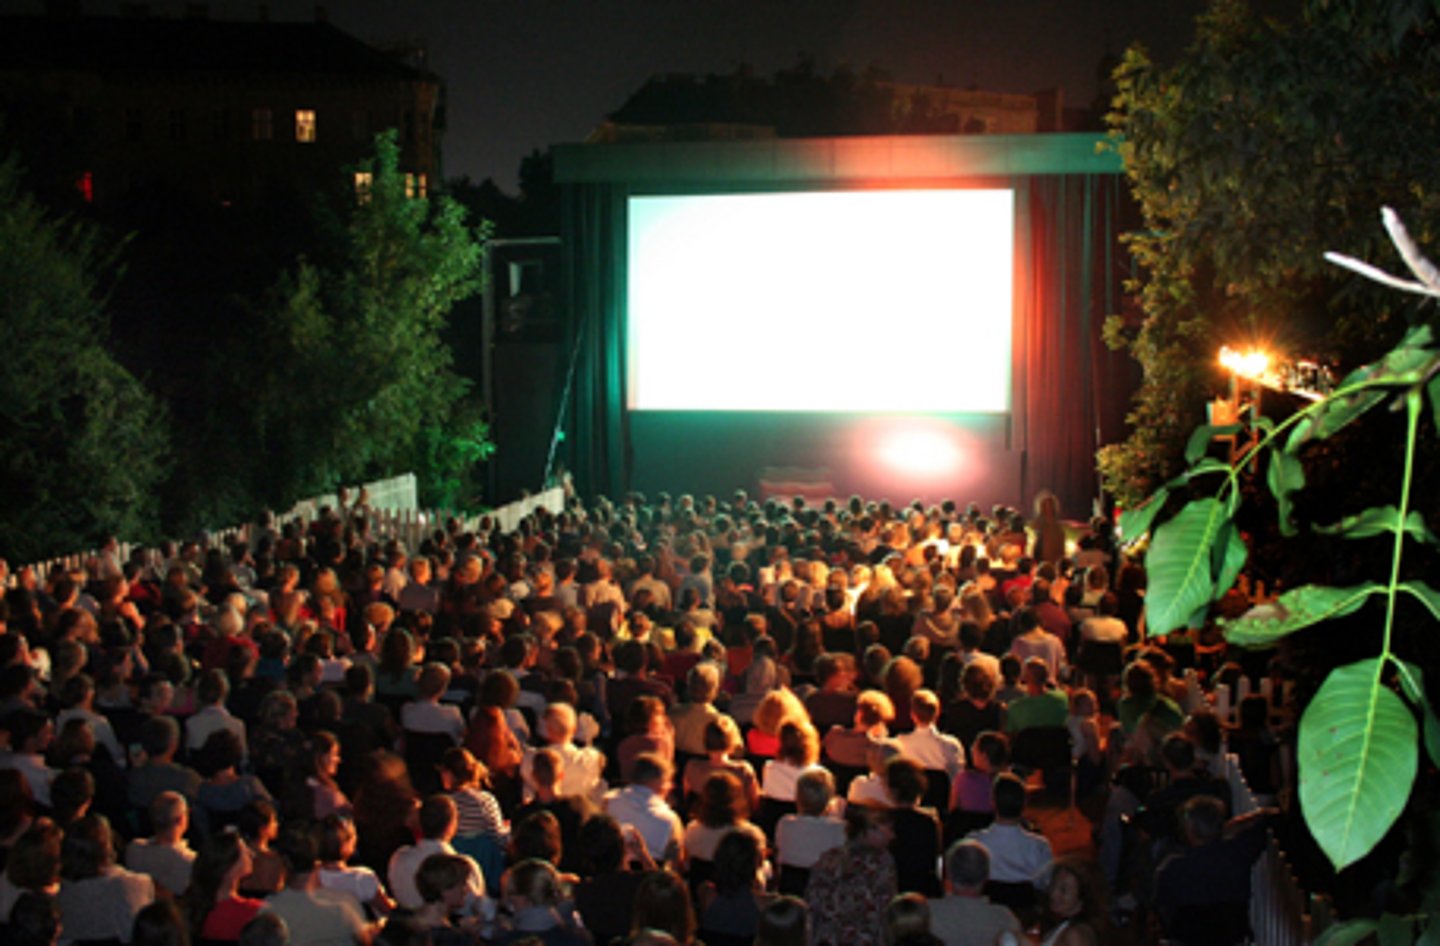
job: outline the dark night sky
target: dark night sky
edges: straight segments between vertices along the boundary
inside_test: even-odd
[[[694,0],[329,0],[324,6],[332,23],[367,41],[420,38],[428,45],[431,67],[447,81],[449,126],[444,142],[445,176],[491,177],[513,189],[520,158],[534,148],[580,140],[652,74],[671,72],[730,72],[743,62],[762,75],[796,63],[803,52],[825,73],[844,62],[860,71],[873,63],[901,81],[932,82],[941,76],[949,84],[1016,93],[1062,86],[1068,105],[1086,106],[1095,95],[1097,65],[1106,48],[1117,53],[1132,41],[1143,41],[1159,59],[1170,60],[1189,39],[1200,0]],[[246,0],[210,0],[213,19],[254,19],[260,4]],[[317,4],[298,0],[268,0],[271,20],[311,19]],[[43,0],[0,0],[0,11],[29,13],[43,9]],[[177,0],[149,0],[155,15],[179,15],[185,5]],[[111,13],[119,6],[112,0],[84,0],[86,12]]]

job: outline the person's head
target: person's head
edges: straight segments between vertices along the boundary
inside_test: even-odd
[[[1108,914],[1103,880],[1094,863],[1072,856],[1058,858],[1054,863],[1045,897],[1045,904],[1049,913],[1055,918],[1093,923],[1102,921]]]
[[[228,677],[220,669],[212,669],[202,674],[198,683],[196,694],[200,703],[207,706],[221,704],[227,697],[230,689]]]
[[[883,849],[888,847],[894,837],[892,816],[887,809],[855,805],[846,808],[845,817],[847,838],[850,843]]]
[[[159,837],[181,837],[187,829],[189,821],[189,806],[184,796],[174,791],[164,791],[155,796],[150,805],[150,817],[155,834]]]
[[[946,882],[952,893],[978,895],[990,878],[990,856],[987,848],[978,841],[966,839],[957,842],[950,847],[945,856],[945,872]]]
[[[286,922],[278,914],[267,912],[260,912],[242,928],[237,946],[290,946],[290,934]]]
[[[6,941],[9,946],[55,946],[59,939],[60,931],[60,910],[53,896],[45,893],[26,891],[17,898],[11,909],[9,920],[5,927]]]
[[[554,866],[547,861],[533,858],[520,861],[504,875],[504,893],[506,904],[513,910],[554,907],[562,901],[563,897],[559,876]]]
[[[285,823],[274,846],[285,864],[289,884],[293,885],[313,872],[318,864],[318,847],[316,833],[310,823],[294,821]]]
[[[458,822],[458,813],[455,803],[448,795],[434,794],[425,798],[419,809],[418,821],[422,837],[433,840],[449,841],[454,835]]]
[[[1183,834],[1187,843],[1195,847],[1203,846],[1219,840],[1225,827],[1226,815],[1224,803],[1220,799],[1208,794],[1199,794],[1182,803],[1178,813]]]
[[[761,911],[754,946],[809,946],[809,907],[804,900],[794,896],[784,895],[773,898]]]
[[[894,897],[887,906],[884,915],[884,946],[895,946],[909,937],[928,934],[930,925],[930,909],[925,897],[917,893],[909,892]]]
[[[1155,697],[1157,690],[1157,676],[1151,665],[1142,660],[1135,660],[1124,670],[1123,683],[1126,694],[1132,698],[1139,700]]]
[[[720,715],[708,722],[704,732],[704,747],[708,753],[719,753],[726,755],[739,750],[743,745],[738,726],[730,715]]]
[[[259,714],[259,723],[262,728],[276,731],[294,728],[298,720],[298,702],[291,692],[282,689],[269,692],[262,698]]]
[[[192,867],[190,888],[186,892],[187,905],[190,911],[192,923],[198,930],[213,907],[220,892],[235,884],[252,871],[253,863],[249,848],[235,831],[223,831],[210,835],[200,847]]]
[[[265,799],[255,799],[241,809],[236,818],[236,826],[241,836],[253,844],[265,846],[279,834],[279,823],[278,814],[273,803]]]
[[[353,855],[357,841],[357,833],[353,822],[350,818],[333,812],[320,822],[318,833],[318,858],[325,863],[343,863]]]
[[[911,718],[917,726],[924,727],[934,724],[939,715],[940,705],[937,695],[929,689],[918,689],[911,696],[910,710]]]
[[[643,786],[663,795],[668,789],[672,773],[669,761],[654,753],[642,753],[635,758],[632,770],[632,780],[635,784]]]
[[[510,861],[517,862],[528,859],[540,859],[557,865],[563,854],[563,837],[559,822],[555,815],[549,811],[541,809],[531,813],[514,825],[510,840]]]
[[[578,838],[578,847],[588,876],[618,871],[624,866],[625,844],[620,824],[611,816],[603,813],[594,815],[583,823]]]
[[[873,690],[868,690],[861,693],[856,701],[855,720],[856,729],[870,730],[893,721],[895,714],[894,706],[889,696],[882,692]]]
[[[725,834],[715,850],[713,880],[720,894],[734,894],[755,888],[764,856],[763,845],[752,831],[735,830]]]
[[[1194,770],[1196,763],[1195,745],[1183,733],[1172,733],[1164,738],[1161,748],[1161,759],[1172,775],[1187,774]]]
[[[785,722],[791,720],[808,720],[808,714],[799,699],[789,690],[782,687],[770,691],[762,697],[753,714],[752,723],[760,731],[769,735],[777,735]]]
[[[912,759],[901,755],[887,760],[884,770],[885,783],[891,798],[897,807],[910,807],[918,804],[925,793],[928,781],[921,766]]]
[[[1070,698],[1070,711],[1072,715],[1079,717],[1094,717],[1098,712],[1098,703],[1094,692],[1088,688],[1080,687],[1071,691]]]
[[[14,842],[6,862],[5,873],[11,884],[20,889],[39,893],[53,890],[60,880],[61,868],[63,831],[49,818],[39,818]]]
[[[797,812],[801,815],[816,817],[823,816],[828,809],[835,795],[835,782],[833,776],[828,769],[816,768],[805,771],[796,782],[796,802]]]
[[[425,904],[443,904],[449,912],[458,909],[464,902],[471,873],[470,862],[461,856],[441,853],[429,856],[421,864],[415,875],[416,890]]]
[[[1030,657],[1024,662],[1023,681],[1027,691],[1032,694],[1037,694],[1045,690],[1050,680],[1050,674],[1049,667],[1043,659],[1038,657]]]
[[[574,708],[567,703],[555,702],[547,706],[542,719],[543,735],[547,742],[553,745],[566,745],[573,739],[577,725],[577,717]]]
[[[739,823],[747,813],[747,806],[739,779],[729,772],[714,772],[706,780],[701,789],[698,816],[699,823],[712,828],[721,828]]]
[[[659,930],[673,937],[676,943],[685,946],[693,942],[697,924],[687,885],[678,875],[668,871],[654,871],[646,874],[638,887],[632,921],[632,932],[650,929]]]
[[[709,703],[714,700],[719,692],[720,684],[720,673],[716,665],[707,661],[702,661],[691,668],[687,676],[687,691],[690,701],[696,703]]]
[[[416,685],[419,697],[423,700],[438,701],[449,687],[451,679],[451,671],[445,664],[437,662],[430,662],[423,667],[418,676]]]
[[[1026,798],[1025,784],[1019,777],[1009,773],[1003,773],[996,776],[992,785],[992,798],[997,818],[1012,821],[1018,820],[1022,816]]]
[[[115,856],[112,834],[108,820],[102,815],[93,813],[80,818],[66,830],[61,849],[61,876],[68,881],[77,881],[99,876],[113,865]]]
[[[228,729],[220,729],[208,736],[195,759],[195,769],[204,777],[209,778],[227,770],[233,769],[239,765],[243,756],[243,749],[238,734]]]
[[[777,756],[779,760],[794,766],[802,767],[812,765],[818,760],[820,746],[818,734],[811,724],[790,719],[782,724],[779,731],[779,745]]]
[[[134,919],[131,941],[132,946],[190,946],[189,929],[176,904],[171,898],[156,899],[141,909]]]

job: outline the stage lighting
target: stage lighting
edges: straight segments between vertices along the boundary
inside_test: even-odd
[[[960,450],[952,439],[937,431],[913,429],[891,433],[885,437],[880,447],[879,454],[884,463],[896,471],[918,476],[932,476],[952,474],[960,467],[962,458]]]

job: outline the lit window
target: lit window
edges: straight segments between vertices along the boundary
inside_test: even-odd
[[[368,171],[356,171],[354,174],[354,184],[357,201],[362,204],[366,203],[369,201],[373,184],[373,173]]]
[[[405,173],[405,196],[411,199],[418,198],[423,199],[428,196],[428,179],[426,174],[422,173],[417,174]]]
[[[298,109],[295,113],[295,141],[301,143],[312,143],[316,142],[317,125],[316,112],[312,109]]]
[[[273,120],[272,111],[268,108],[252,108],[251,113],[251,136],[254,141],[268,141],[273,139]]]

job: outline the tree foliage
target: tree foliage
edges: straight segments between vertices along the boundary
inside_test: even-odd
[[[1370,259],[1384,258],[1389,248],[1373,224],[1374,207],[1395,205],[1424,244],[1440,230],[1440,194],[1434,182],[1434,156],[1440,152],[1440,19],[1435,5],[1411,0],[1312,0],[1291,24],[1259,19],[1239,0],[1219,0],[1198,20],[1195,41],[1172,67],[1154,63],[1142,47],[1130,48],[1116,72],[1118,92],[1110,123],[1145,225],[1126,239],[1142,273],[1131,285],[1142,311],[1135,324],[1112,319],[1106,330],[1113,344],[1127,346],[1146,371],[1130,417],[1133,432],[1125,442],[1102,449],[1099,464],[1107,488],[1128,506],[1178,470],[1183,445],[1218,377],[1214,355],[1222,342],[1253,341],[1355,365],[1391,345],[1418,316],[1414,301],[1346,280],[1321,259],[1327,248]]]
[[[1243,422],[1255,442],[1253,453],[1232,466],[1203,456],[1203,448],[1188,451],[1189,468],[1121,521],[1122,532],[1130,539],[1154,530],[1147,558],[1147,629],[1152,636],[1204,622],[1210,605],[1231,590],[1250,553],[1234,532],[1245,480],[1259,458],[1265,461],[1267,487],[1283,520],[1292,514],[1287,497],[1305,488],[1309,466],[1330,456],[1316,448],[1356,424],[1374,423],[1399,409],[1405,418],[1402,465],[1387,468],[1394,502],[1365,508],[1329,507],[1326,519],[1281,522],[1285,531],[1309,533],[1311,541],[1380,544],[1387,554],[1372,580],[1340,587],[1321,574],[1224,625],[1231,644],[1265,647],[1300,631],[1355,614],[1365,619],[1370,656],[1332,668],[1301,717],[1298,746],[1299,796],[1306,825],[1337,871],[1366,856],[1392,828],[1405,807],[1419,767],[1422,742],[1433,763],[1440,764],[1440,725],[1424,684],[1424,670],[1407,651],[1416,636],[1400,633],[1417,627],[1431,634],[1440,615],[1440,593],[1427,580],[1433,569],[1420,552],[1440,548],[1440,540],[1425,515],[1434,511],[1416,477],[1418,455],[1440,421],[1440,341],[1428,323],[1410,329],[1394,349],[1347,375],[1333,394],[1281,420],[1248,414]],[[1386,222],[1397,247],[1418,278],[1412,285],[1419,294],[1440,298],[1440,273],[1423,258],[1394,214],[1387,209]],[[1184,491],[1190,498],[1177,513],[1163,514],[1170,497]],[[1191,444],[1208,442],[1215,429],[1201,426]]]
[[[393,132],[377,136],[375,155],[358,168],[370,181],[340,220],[330,247],[300,261],[273,286],[259,312],[261,329],[252,366],[257,401],[249,415],[250,431],[264,455],[273,459],[271,474],[261,486],[265,501],[279,504],[342,482],[412,470],[419,474],[424,501],[460,506],[476,501],[475,465],[492,451],[485,420],[470,393],[470,382],[452,371],[453,355],[442,335],[452,306],[482,289],[485,227],[470,228],[461,205],[445,197],[426,199],[410,192]]]
[[[0,163],[0,353],[0,538],[0,553],[22,561],[89,547],[105,532],[136,539],[153,538],[157,514],[156,488],[165,473],[168,447],[167,417],[143,386],[107,352],[109,326],[103,305],[102,282],[115,274],[118,247],[106,247],[94,229],[51,217],[20,186],[17,162],[13,158]]]

